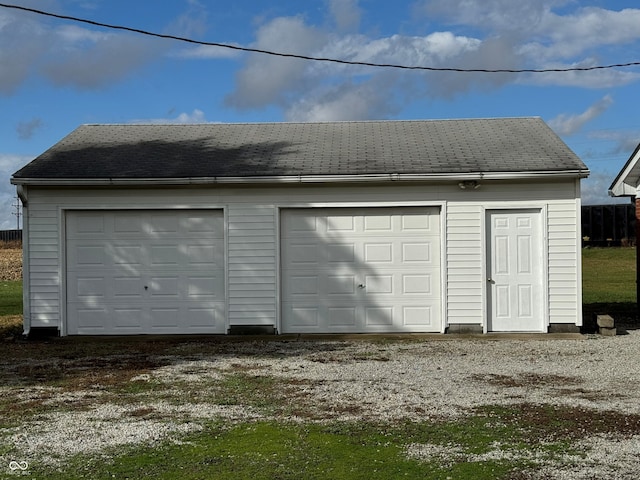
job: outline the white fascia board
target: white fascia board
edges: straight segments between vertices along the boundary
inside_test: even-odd
[[[82,179],[62,178],[58,179],[46,178],[11,178],[11,183],[15,185],[54,186],[106,186],[161,185],[194,185],[217,184],[257,184],[280,183],[350,183],[373,182],[407,182],[428,181],[439,182],[469,180],[516,180],[558,178],[587,178],[589,170],[568,170],[563,171],[505,172],[478,172],[447,174],[401,174],[397,173],[356,175],[303,175],[279,176],[213,177],[167,178],[108,178]]]
[[[631,156],[617,176],[610,187],[608,192],[610,196],[636,196],[638,184],[640,181],[640,167],[638,163],[640,159],[640,143]]]

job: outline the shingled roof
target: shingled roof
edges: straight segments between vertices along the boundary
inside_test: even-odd
[[[12,184],[49,183],[64,180],[80,184],[89,180],[163,180],[207,179],[211,181],[297,177],[402,175],[431,177],[467,174],[486,175],[512,173],[567,173],[586,177],[588,168],[540,118],[506,118],[494,119],[296,123],[149,125],[130,124],[114,125],[83,125],[13,175]]]

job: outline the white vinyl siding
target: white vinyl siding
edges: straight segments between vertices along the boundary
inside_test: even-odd
[[[481,324],[485,313],[483,309],[483,264],[484,258],[482,234],[482,212],[481,205],[466,203],[456,203],[450,202],[447,209],[447,243],[446,247],[447,291],[446,295],[448,320],[448,324]]]
[[[582,321],[581,309],[576,310],[576,299],[580,300],[579,291],[579,270],[581,258],[580,241],[578,237],[579,227],[579,206],[576,201],[564,201],[566,202],[550,203],[548,209],[548,255],[549,313],[550,323],[565,323],[581,325]]]
[[[228,209],[228,296],[229,300],[228,317],[230,325],[276,325],[276,210],[274,206],[243,205],[230,205]]]
[[[390,185],[330,186],[288,186],[242,188],[218,187],[88,189],[28,187],[29,265],[25,277],[30,289],[30,318],[26,319],[31,327],[62,327],[65,315],[64,233],[61,223],[67,210],[158,209],[223,209],[225,218],[227,327],[235,325],[260,325],[278,327],[279,313],[279,210],[290,208],[340,208],[420,206],[440,208],[442,213],[442,269],[443,309],[445,325],[457,323],[483,325],[486,317],[484,212],[493,208],[539,208],[546,211],[547,222],[543,222],[543,232],[548,254],[547,279],[549,289],[546,296],[548,322],[578,324],[581,320],[579,297],[579,210],[574,179],[543,183],[523,182],[518,184],[486,182],[478,190],[460,190],[456,184],[436,185],[399,183]]]
[[[29,235],[28,239],[30,266],[25,272],[25,279],[30,285],[30,295],[29,308],[31,319],[31,327],[59,327],[61,322],[61,310],[62,294],[61,290],[60,227],[58,213],[56,206],[45,202],[30,204],[28,209]]]

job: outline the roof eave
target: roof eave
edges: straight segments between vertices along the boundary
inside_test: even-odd
[[[15,185],[52,186],[140,186],[228,184],[309,183],[344,183],[416,181],[427,182],[431,181],[435,182],[469,180],[517,180],[551,178],[586,178],[589,174],[589,170],[583,169],[576,170],[513,172],[482,172],[427,174],[390,173],[384,174],[332,175],[300,175],[266,176],[203,177],[169,178],[32,178],[12,177],[10,181]]]
[[[609,188],[608,192],[610,196],[620,197],[627,196],[636,196],[638,184],[640,180],[640,165],[638,165],[640,158],[640,143],[636,148],[616,177]]]

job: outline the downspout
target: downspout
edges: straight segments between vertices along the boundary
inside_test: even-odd
[[[23,214],[22,243],[22,253],[23,259],[22,263],[23,289],[23,335],[28,336],[30,332],[31,321],[30,320],[30,270],[29,227],[30,220],[29,215],[27,192],[26,186],[22,185],[17,185],[17,193],[22,204]]]

